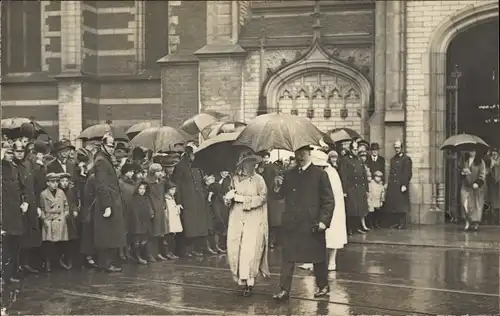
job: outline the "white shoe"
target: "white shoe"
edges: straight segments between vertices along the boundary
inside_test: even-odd
[[[336,271],[336,265],[335,264],[333,265],[329,265],[328,267],[328,271]]]
[[[304,264],[303,264],[299,266],[300,269],[312,271],[313,269],[313,265],[308,263]]]

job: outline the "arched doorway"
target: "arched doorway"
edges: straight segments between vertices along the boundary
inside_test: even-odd
[[[480,137],[493,147],[500,147],[500,124],[498,68],[499,60],[499,20],[497,19],[487,20],[468,29],[455,36],[448,47],[446,55],[447,82],[446,127],[446,137],[456,133],[466,133],[476,135]],[[459,208],[458,204],[459,196],[459,178],[457,174],[457,158],[450,155],[446,161],[446,207],[454,217],[457,217]]]

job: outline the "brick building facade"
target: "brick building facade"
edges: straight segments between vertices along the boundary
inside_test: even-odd
[[[313,15],[314,1],[37,1],[2,1],[2,117],[17,116],[33,117],[42,122],[54,136],[74,137],[86,126],[111,119],[117,125],[129,126],[138,121],[151,120],[159,124],[176,126],[188,117],[203,110],[215,110],[227,113],[236,120],[248,121],[260,113],[275,111],[307,116],[323,131],[342,126],[354,129],[371,141],[380,143],[389,158],[392,154],[392,141],[403,138],[408,153],[413,159],[412,204],[411,223],[442,223],[445,204],[445,159],[437,147],[450,132],[447,123],[448,48],[455,37],[477,25],[488,23],[498,24],[498,2],[493,0],[425,1],[384,1],[354,0],[349,1],[320,1],[320,11]],[[23,21],[23,30],[9,25],[13,21]]]

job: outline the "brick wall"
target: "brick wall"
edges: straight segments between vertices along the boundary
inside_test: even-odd
[[[430,82],[426,76],[428,69],[424,69],[424,62],[429,48],[430,42],[439,25],[461,10],[468,6],[487,2],[478,0],[461,1],[412,1],[406,2],[407,10],[407,47],[406,64],[407,74],[406,78],[407,88],[407,100],[406,140],[407,152],[413,159],[413,176],[411,193],[412,209],[412,222],[429,223],[430,212],[428,211],[431,205],[431,196],[433,196],[431,181],[432,176],[429,170],[441,170],[441,162],[437,162],[440,166],[436,169],[431,169],[433,162],[429,160],[431,150],[437,150],[430,148],[430,137],[440,137],[437,131],[433,131],[429,121],[430,112],[429,93]]]
[[[198,63],[189,64],[170,65],[162,71],[162,124],[175,127],[180,126],[185,120],[199,112],[198,105]]]
[[[43,24],[41,32],[42,39],[41,60],[41,70],[46,71],[52,74],[56,74],[60,72],[61,68],[61,37],[60,2],[54,1],[40,1],[41,8],[42,22]]]
[[[233,58],[227,57],[225,58],[213,58],[200,61],[200,99],[202,110],[213,110],[227,114],[237,120],[243,116],[240,112],[243,62],[242,58]]]

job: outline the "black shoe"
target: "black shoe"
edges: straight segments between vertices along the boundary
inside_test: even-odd
[[[361,234],[365,234],[368,232],[360,228],[356,231]]]
[[[157,261],[164,261],[169,260],[161,254],[157,254],[156,257]]]
[[[147,261],[151,263],[158,261],[151,255],[147,257]]]
[[[139,256],[138,255],[135,259],[138,264],[142,265],[146,265],[147,263],[147,261]]]
[[[192,256],[199,257],[203,257],[203,254],[199,252],[195,251],[193,251],[191,252]]]
[[[169,253],[166,254],[166,258],[170,260],[177,260],[180,258],[174,255],[174,254],[169,252]]]
[[[40,271],[36,269],[31,267],[32,266],[27,265],[23,265],[22,267],[21,265],[21,270],[24,272],[26,272],[34,274],[38,274],[39,272]]]
[[[273,295],[273,299],[277,301],[284,301],[289,299],[289,292],[285,290],[281,290],[280,292],[276,293]]]
[[[122,268],[120,268],[112,265],[106,269],[105,272],[110,273],[122,272]]]
[[[243,288],[243,293],[242,293],[244,297],[250,297],[252,294],[253,286],[245,286],[244,290]]]
[[[330,290],[329,286],[325,286],[327,287],[324,287],[318,290],[318,292],[314,293],[314,296],[315,298],[322,297],[329,295]]]

